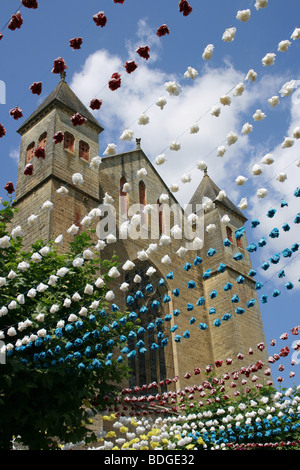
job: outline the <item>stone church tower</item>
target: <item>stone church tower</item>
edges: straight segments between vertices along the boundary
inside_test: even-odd
[[[244,216],[226,196],[222,201],[216,199],[220,190],[206,173],[190,202],[195,214],[204,197],[213,201],[213,207],[202,215],[204,227],[214,223],[215,231],[211,234],[204,231],[203,247],[193,251],[189,250],[184,258],[177,255],[177,250],[185,245],[186,240],[174,237],[170,246],[160,243],[161,235],[167,235],[176,222],[178,216],[183,214],[182,208],[176,215],[172,208],[180,206],[141,148],[138,139],[134,150],[125,153],[104,157],[98,170],[91,170],[89,164],[92,158],[99,155],[99,137],[103,128],[70,88],[63,75],[56,88],[23,124],[18,131],[21,136],[21,142],[15,206],[19,209],[14,225],[22,225],[25,246],[29,247],[35,240],[42,239],[46,242],[63,234],[65,244],[68,240],[67,229],[73,224],[80,224],[80,220],[93,209],[102,205],[105,193],[113,196],[117,222],[122,209],[126,214],[134,204],[143,207],[150,204],[158,207],[157,214],[143,213],[141,226],[146,227],[147,237],[121,238],[119,223],[116,231],[117,242],[106,246],[102,256],[109,259],[115,251],[119,258],[120,267],[128,258],[135,263],[135,270],[122,273],[123,277],[118,283],[127,282],[134,301],[130,308],[139,314],[146,332],[144,337],[131,339],[130,350],[141,339],[147,350],[145,354],[138,353],[130,362],[132,369],[130,386],[147,384],[176,376],[180,378],[173,387],[181,388],[188,384],[184,375],[198,367],[202,370],[209,364],[213,365],[219,359],[233,358],[232,372],[261,360],[266,364],[267,352],[258,351],[255,345],[265,341],[261,316],[253,278],[250,274],[251,262],[247,247],[246,233],[240,238],[235,236],[236,231],[242,228],[246,220]],[[84,125],[74,127],[69,119],[77,112],[86,118]],[[81,173],[85,184],[78,186],[72,183],[73,173]],[[26,229],[27,219],[32,213],[38,216],[37,223]],[[115,284],[119,303],[125,306],[127,294],[122,293]],[[24,167],[29,162],[33,162],[34,170],[31,176],[24,175]],[[45,148],[45,158],[35,158],[34,149],[41,147]],[[61,143],[55,144],[52,137],[58,132],[62,132],[65,138]],[[53,208],[50,212],[42,209],[43,203],[48,200],[52,201]],[[150,265],[156,269],[155,275],[149,277],[146,273]],[[63,186],[69,190],[65,197],[56,191]],[[141,261],[137,253],[147,251],[147,260]],[[171,266],[161,261],[167,254],[172,260]],[[225,214],[229,215],[230,220],[226,225],[220,221]],[[130,192],[123,192],[123,186],[127,181],[131,187]],[[167,202],[162,203],[158,200],[162,194],[167,195]],[[164,347],[152,347],[166,339]],[[237,359],[238,352],[244,354],[244,361]],[[149,244],[156,244],[156,251],[149,250]],[[157,235],[152,239],[148,237],[149,230]],[[234,258],[236,252],[241,254],[241,261]],[[142,297],[135,296],[137,290],[144,293]],[[149,323],[154,325],[153,330],[147,329]],[[248,355],[249,348],[253,348],[254,354]],[[216,324],[216,318],[222,323],[219,328]],[[140,277],[139,284],[135,280],[135,274]],[[199,381],[204,381],[201,374]]]

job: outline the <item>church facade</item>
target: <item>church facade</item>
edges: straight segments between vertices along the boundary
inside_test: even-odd
[[[230,370],[235,371],[260,361],[267,362],[267,350],[261,351],[256,346],[265,342],[263,326],[247,244],[246,234],[242,229],[246,220],[243,214],[227,197],[219,198],[220,190],[206,172],[188,206],[201,222],[203,239],[201,245],[186,251],[181,248],[194,240],[188,240],[185,232],[180,237],[170,236],[170,231],[177,223],[177,217],[185,216],[177,201],[143,151],[139,139],[132,151],[103,157],[99,169],[91,169],[90,164],[93,158],[99,155],[99,136],[104,129],[72,91],[63,77],[54,90],[18,130],[21,137],[20,155],[15,203],[18,210],[14,224],[23,226],[25,247],[29,248],[35,240],[42,239],[46,242],[63,234],[64,246],[72,237],[67,230],[74,223],[82,229],[81,220],[95,208],[101,208],[107,195],[111,196],[116,225],[114,232],[117,242],[105,246],[101,253],[102,257],[109,259],[115,252],[118,256],[122,275],[115,285],[116,299],[127,308],[126,300],[129,293],[134,300],[129,309],[138,313],[147,334],[142,340],[147,351],[128,360],[132,370],[129,386],[159,382],[167,378],[179,377],[174,387],[181,388],[186,384],[185,376],[199,367],[202,371],[208,365],[215,366],[216,361],[231,359]],[[128,213],[133,206],[142,208],[139,221],[140,236],[124,236],[120,225],[135,214]],[[86,119],[84,125],[74,126],[70,120],[77,112]],[[38,216],[37,223],[25,230],[26,219],[35,212]],[[79,185],[72,183],[72,176],[77,173],[82,175],[85,184]],[[131,271],[123,271],[121,267],[129,259],[135,264]],[[53,201],[53,208],[50,212],[41,209],[46,200]],[[24,174],[24,168],[33,162],[34,171],[31,176]],[[36,148],[44,148],[44,158],[33,157]],[[201,208],[204,197],[213,204],[203,212]],[[56,144],[52,137],[59,132],[63,134],[63,140]],[[129,285],[126,294],[118,288],[124,281]],[[138,338],[132,338],[129,349],[137,348]],[[95,225],[98,238],[102,238],[100,225]],[[152,348],[165,339],[165,347]],[[69,192],[64,196],[59,189],[66,187]],[[142,210],[155,205],[155,212]],[[215,226],[212,232],[204,230],[209,225]],[[149,275],[149,268],[155,268],[155,274]],[[135,295],[137,291],[144,293],[141,297]],[[191,235],[195,227],[190,223]],[[130,186],[130,191],[125,191],[126,184]],[[179,208],[179,213],[175,214],[174,207]],[[224,224],[226,214],[230,220]],[[170,244],[161,241],[172,239]],[[147,329],[150,323],[154,329]],[[165,261],[171,259],[172,265]]]

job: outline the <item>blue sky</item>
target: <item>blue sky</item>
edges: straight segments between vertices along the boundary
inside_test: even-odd
[[[267,342],[299,324],[299,293],[300,263],[297,254],[264,272],[260,267],[264,260],[299,241],[299,225],[293,224],[293,219],[299,211],[300,204],[292,193],[300,183],[300,168],[295,165],[300,156],[299,141],[295,140],[292,148],[282,149],[281,144],[300,123],[300,107],[295,93],[287,97],[280,97],[279,91],[283,85],[291,80],[300,80],[300,39],[294,41],[289,39],[295,28],[300,26],[300,3],[294,0],[269,0],[267,8],[256,10],[254,0],[207,1],[189,0],[193,10],[187,18],[178,12],[178,0],[125,0],[123,5],[108,0],[83,2],[79,0],[40,0],[38,10],[25,9],[18,0],[2,0],[0,10],[0,29],[4,36],[0,43],[2,65],[0,79],[6,83],[6,104],[0,104],[0,121],[8,133],[0,140],[1,171],[0,196],[5,198],[4,186],[9,179],[16,185],[18,152],[21,139],[16,130],[58,83],[59,77],[51,72],[54,59],[63,56],[68,67],[66,80],[86,105],[95,97],[103,100],[103,106],[95,115],[105,129],[100,138],[100,152],[104,151],[108,143],[115,143],[119,152],[133,148],[134,144],[119,140],[123,130],[132,125],[135,137],[142,137],[142,147],[152,162],[162,152],[167,153],[167,163],[157,168],[168,185],[178,182],[181,190],[175,195],[182,204],[188,203],[202,176],[194,165],[200,159],[207,163],[210,175],[237,205],[244,196],[248,198],[248,209],[244,212],[250,221],[257,216],[262,224],[254,230],[247,224],[248,242],[256,242],[276,226],[280,228],[287,220],[293,228],[275,240],[268,239],[268,245],[253,256],[253,264],[259,273],[258,279],[266,282],[263,293],[269,294],[269,302],[261,307]],[[210,115],[210,109],[224,93],[232,96],[232,90],[240,81],[246,85],[242,96],[233,98],[230,106],[221,106],[221,115],[217,118]],[[228,148],[223,158],[216,157],[216,149],[231,131],[239,133],[238,142]],[[10,31],[5,25],[17,10],[21,11],[24,22],[20,30]],[[269,153],[274,156],[274,165],[262,165],[263,171],[260,176],[254,176],[250,169]],[[106,83],[114,71],[122,74],[122,87],[111,93]],[[181,87],[180,97],[168,96],[164,84],[169,81],[176,81]],[[91,17],[103,10],[108,20],[104,28],[96,27]],[[138,46],[147,44],[150,48],[150,58],[147,62],[134,52]],[[228,27],[237,27],[234,42],[223,42],[222,35]],[[247,23],[236,20],[237,10],[251,9],[251,17]],[[31,94],[29,87],[34,81],[43,81],[43,90],[40,96]],[[80,50],[73,51],[69,46],[69,39],[80,36],[84,40]],[[261,61],[266,53],[276,53],[275,65],[264,67]],[[15,121],[9,116],[9,110],[19,105],[25,118]],[[128,76],[123,66],[127,60],[135,60],[139,68]],[[202,59],[203,50],[209,43],[214,45],[213,57],[207,62]],[[159,39],[155,30],[164,23],[168,25],[170,34]],[[247,122],[253,124],[253,132],[246,136],[240,136],[242,125]],[[155,104],[156,99],[163,95],[167,97],[167,106],[162,112]],[[252,115],[259,108],[267,115],[263,121],[254,122]],[[291,44],[286,52],[276,51],[281,40],[290,40]],[[257,80],[252,83],[244,79],[250,68],[257,72]],[[189,66],[199,72],[195,80],[183,76]],[[173,153],[168,147],[172,140],[180,140],[181,150]],[[188,133],[189,125],[196,121],[201,129],[195,136]],[[258,188],[268,188],[268,197],[259,200],[255,194]],[[142,126],[137,123],[139,116],[144,113],[150,117],[149,125]],[[272,109],[267,100],[277,94],[280,98],[280,104]],[[287,278],[279,279],[276,273],[286,263]],[[235,180],[240,174],[248,178],[244,186],[237,186]],[[191,184],[181,184],[181,178],[184,173],[191,173]],[[267,210],[274,207],[278,210],[274,219],[266,217]],[[283,183],[277,182],[276,175],[286,172],[287,180]],[[284,285],[289,280],[295,284],[293,291],[287,291]],[[272,298],[273,288],[277,288],[282,292],[278,298]],[[289,202],[289,207],[279,208],[282,197]],[[286,377],[291,369],[286,361],[286,369],[281,375]],[[299,364],[292,369],[299,379]],[[296,338],[289,335],[289,345]]]

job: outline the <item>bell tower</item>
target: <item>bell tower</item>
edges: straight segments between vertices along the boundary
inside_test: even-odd
[[[207,198],[208,203],[204,215],[204,243],[201,253],[203,261],[201,272],[205,302],[202,308],[206,310],[206,317],[208,322],[214,361],[229,358],[233,359],[233,366],[237,370],[242,365],[246,367],[259,360],[267,363],[266,351],[262,352],[256,348],[258,343],[265,343],[264,333],[260,309],[256,292],[250,255],[247,249],[247,239],[244,225],[247,220],[244,215],[217,186],[208,175],[206,170],[203,178],[189,203],[195,208]],[[236,360],[237,355],[240,351],[244,356],[244,362]],[[252,347],[253,355],[247,356]]]
[[[76,223],[94,207],[99,204],[99,171],[89,168],[92,158],[98,156],[99,146],[99,134],[103,131],[102,127],[69,87],[66,81],[66,75],[62,72],[60,81],[53,91],[21,126],[17,131],[21,136],[20,152],[15,205],[19,209],[13,224],[24,227],[24,242],[25,248],[29,247],[36,239],[42,239],[46,242],[51,238],[56,237],[74,223]],[[74,173],[79,173],[83,176],[84,184],[76,185],[72,183],[72,177]],[[71,120],[76,113],[83,117],[84,124],[76,125]],[[37,217],[35,222],[29,229],[27,219],[33,214]],[[45,201],[50,201],[53,205],[52,210],[42,208]],[[56,191],[61,187],[65,187],[69,193],[65,196]],[[53,139],[56,134],[60,135],[60,139]]]

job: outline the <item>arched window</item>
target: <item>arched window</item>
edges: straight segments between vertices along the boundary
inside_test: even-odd
[[[73,152],[74,150],[74,139],[73,135],[68,132],[65,132],[64,135],[64,149]]]
[[[139,199],[141,216],[141,220],[142,224],[146,223],[146,215],[143,211],[144,208],[146,204],[146,187],[144,182],[140,180],[139,185]]]
[[[233,240],[232,230],[231,228],[227,226],[226,229],[227,237],[228,239],[232,244]]]
[[[161,204],[159,200],[157,200],[158,210],[158,221],[159,235],[160,237],[163,233],[163,207],[162,202]]]
[[[89,146],[86,142],[82,141],[80,141],[79,144],[79,154],[80,158],[82,158],[88,161],[89,159],[89,150],[90,150]]]
[[[35,142],[33,142],[29,145],[28,146],[26,152],[26,163],[28,163],[33,157],[34,156]]]
[[[242,240],[242,238],[236,238],[237,246],[241,248],[243,247]]]
[[[125,177],[123,175],[120,180],[120,213],[121,217],[125,217],[127,220],[128,204],[128,194],[123,189],[124,184],[127,182]]]
[[[47,132],[45,132],[40,136],[39,141],[39,147],[44,148],[46,147],[47,141]]]

